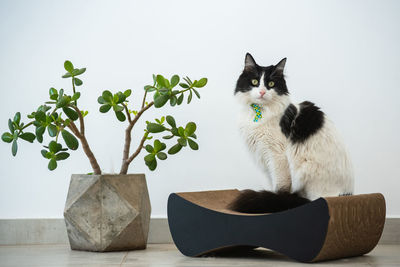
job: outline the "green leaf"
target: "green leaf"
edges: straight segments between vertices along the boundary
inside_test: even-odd
[[[125,90],[123,94],[124,94],[126,98],[130,96],[132,92],[132,90],[130,89],[126,90]]]
[[[36,140],[37,138],[38,142],[42,143],[43,139],[43,135],[45,131],[46,127],[42,126],[38,126],[40,127],[37,127],[35,131],[36,135]]]
[[[172,154],[170,155],[178,153],[182,148],[182,147],[179,143],[173,146],[168,150],[168,154]]]
[[[101,113],[105,113],[109,111],[111,109],[111,105],[107,104],[103,104],[105,105],[100,106],[99,110]]]
[[[24,133],[20,135],[19,134],[19,138],[20,138],[27,141],[31,143],[33,143],[34,140],[36,136],[32,133],[28,132],[26,132]]]
[[[167,159],[167,154],[163,152],[159,152],[158,151],[157,156],[160,160],[164,160]]]
[[[176,127],[176,123],[174,118],[172,116],[168,115],[167,117],[166,115],[166,120],[168,124],[172,127]]]
[[[180,83],[179,85],[183,88],[185,89],[189,88],[189,85],[188,85],[184,83]]]
[[[59,96],[59,98],[56,105],[57,108],[61,108],[67,105],[70,101],[70,97],[69,97],[65,95],[61,97],[61,100]]]
[[[191,104],[190,103],[192,99],[192,91],[190,90],[189,96],[187,100],[187,104]]]
[[[198,150],[199,147],[197,143],[194,141],[190,139],[188,139],[188,141],[189,145],[192,150]]]
[[[70,73],[72,73],[74,69],[73,65],[70,61],[66,60],[64,63],[64,66],[65,70],[69,72]]]
[[[55,100],[57,100],[58,96],[58,91],[54,88],[50,88],[49,91],[50,99]]]
[[[52,171],[53,170],[57,168],[57,164],[56,159],[52,158],[49,162],[48,167],[48,169]]]
[[[197,128],[195,123],[194,122],[190,122],[186,124],[185,130],[186,136],[190,136],[196,131],[196,127]]]
[[[156,79],[156,75],[153,74],[152,76],[153,78],[154,86],[156,84],[157,80]]]
[[[174,127],[171,129],[171,133],[176,136],[179,136],[179,133],[178,128]]]
[[[157,75],[156,80],[158,84],[162,87],[167,87],[165,83],[165,78],[161,75]]]
[[[47,155],[48,151],[44,149],[40,151],[42,152],[41,153],[44,158],[47,158]]]
[[[39,121],[40,122],[46,122],[46,114],[42,111],[37,111],[35,114],[35,120]]]
[[[78,119],[78,117],[79,117],[77,112],[74,110],[68,107],[64,107],[63,109],[64,113],[68,116],[67,117],[74,121]]]
[[[144,157],[145,162],[149,163],[155,160],[155,155],[153,154],[149,154]]]
[[[147,165],[151,171],[154,171],[156,169],[157,165],[157,160],[153,160],[153,161],[145,165]]]
[[[169,93],[169,89],[167,88],[161,88],[160,90],[159,88],[159,92],[161,95],[165,95]]]
[[[152,92],[156,90],[156,88],[155,87],[150,85],[146,85],[145,87],[144,85],[144,90],[148,92]]]
[[[154,151],[154,150],[153,146],[152,146],[148,144],[148,145],[145,146],[146,151],[150,153],[153,153]]]
[[[177,103],[177,97],[175,96],[171,96],[170,100],[170,104],[171,106],[175,106]]]
[[[57,127],[55,125],[51,124],[49,124],[48,127],[47,126],[49,136],[54,137],[57,135]]]
[[[68,78],[72,77],[71,73],[67,73],[63,75],[62,78]]]
[[[169,95],[167,94],[165,95],[160,95],[156,98],[155,98],[154,102],[154,106],[157,108],[159,108],[165,105],[165,104],[169,99]]]
[[[184,95],[185,94],[181,93],[177,100],[177,104],[179,105],[183,102],[184,96]]]
[[[55,141],[51,141],[48,146],[48,147],[50,151],[51,152],[56,153],[62,149],[60,148],[62,148],[60,144],[59,144]]]
[[[104,100],[108,102],[112,102],[113,98],[113,96],[111,92],[107,90],[105,90],[104,92],[103,90],[102,96]]]
[[[70,155],[69,153],[65,152],[61,152],[57,154],[56,155],[56,159],[57,161],[62,160],[63,160],[67,159]]]
[[[178,75],[173,75],[171,79],[171,87],[174,87],[178,84],[180,79]]]
[[[115,114],[118,120],[122,122],[126,120],[126,117],[124,113],[120,111],[116,111],[118,112],[115,112]]]
[[[76,76],[83,74],[86,70],[86,68],[83,68],[79,69],[74,69],[72,73],[75,77]]]
[[[164,78],[164,83],[166,88],[171,88],[171,87],[170,83],[168,79]]]
[[[178,139],[178,143],[182,146],[187,146],[187,139],[186,139],[183,137],[182,137]]]
[[[179,127],[178,130],[179,136],[184,136],[184,128],[183,127]]]
[[[162,147],[160,140],[156,139],[155,141],[154,139],[154,152],[156,152],[156,153],[160,151]]]
[[[11,143],[13,140],[13,135],[7,132],[6,132],[2,134],[1,138],[4,142]]]
[[[207,83],[208,79],[207,81],[207,78],[201,78],[194,86],[194,87],[199,88],[204,87]]]
[[[166,144],[165,143],[161,143],[161,149],[158,151],[162,151],[162,150],[166,149]]]
[[[113,108],[113,110],[117,112],[125,110],[124,109],[124,107],[119,105],[114,105]]]
[[[71,134],[71,133],[66,130],[62,130],[61,133],[67,147],[71,149],[71,150],[75,150],[79,147],[79,143],[75,136]]]
[[[165,127],[162,125],[154,123],[148,123],[146,129],[151,133],[157,133],[161,132],[165,130]]]
[[[118,103],[119,99],[119,96],[116,94],[114,94],[113,97],[113,101],[114,103]]]
[[[11,133],[14,133],[15,129],[13,123],[13,122],[10,118],[8,121],[8,126]]]
[[[197,90],[193,88],[192,90],[193,90],[196,95],[198,99],[200,99],[200,95],[198,91]]]
[[[61,99],[64,94],[64,90],[62,89],[60,89],[59,92],[58,100],[62,100]]]
[[[192,85],[192,82],[188,76],[187,76],[183,78],[189,85]]]
[[[164,136],[161,138],[166,139],[170,139],[174,137],[174,135],[170,135],[168,136]]]
[[[75,101],[79,99],[81,94],[79,93],[81,92],[77,92],[72,96],[72,100]]]
[[[12,155],[15,156],[16,156],[18,148],[17,140],[15,138],[12,144]]]
[[[106,102],[102,96],[99,96],[97,100],[99,104],[105,104]]]
[[[13,120],[17,125],[19,125],[21,117],[21,116],[20,112],[16,112],[16,113]]]
[[[117,103],[122,103],[126,100],[126,96],[121,92],[118,92],[117,95],[118,95],[118,99]]]
[[[81,80],[78,78],[74,77],[73,80],[74,78],[74,82],[76,86],[81,86],[83,84],[82,80]]]

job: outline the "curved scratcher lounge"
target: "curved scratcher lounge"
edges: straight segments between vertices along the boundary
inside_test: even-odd
[[[385,220],[385,201],[382,194],[369,194],[350,196],[320,198],[302,206],[282,212],[267,214],[248,214],[235,212],[227,209],[228,204],[239,194],[239,190],[222,190],[218,191],[211,191],[180,193],[172,193],[168,200],[168,222],[173,239],[178,249],[186,256],[198,256],[214,251],[238,246],[263,247],[276,251],[296,260],[304,262],[312,262],[361,255],[368,253],[376,246],[382,233]]]

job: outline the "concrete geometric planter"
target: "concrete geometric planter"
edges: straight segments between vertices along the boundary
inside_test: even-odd
[[[146,248],[149,227],[151,208],[145,176],[144,174],[114,175],[85,175],[76,174],[72,175],[64,212],[64,217],[67,229],[71,249],[76,250],[96,251],[100,252],[142,249]]]

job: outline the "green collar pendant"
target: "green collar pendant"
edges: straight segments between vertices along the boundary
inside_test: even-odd
[[[249,105],[252,107],[256,114],[253,120],[254,122],[258,122],[262,117],[261,107],[259,105],[252,103],[254,104]]]

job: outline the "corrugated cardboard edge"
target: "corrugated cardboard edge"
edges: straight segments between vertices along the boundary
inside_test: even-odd
[[[386,210],[384,195],[379,194],[368,194],[353,196],[348,196],[329,198],[325,198],[328,205],[330,218],[326,237],[322,248],[318,255],[314,258],[313,262],[338,258],[362,255],[371,251],[377,244],[381,237],[384,226]]]

